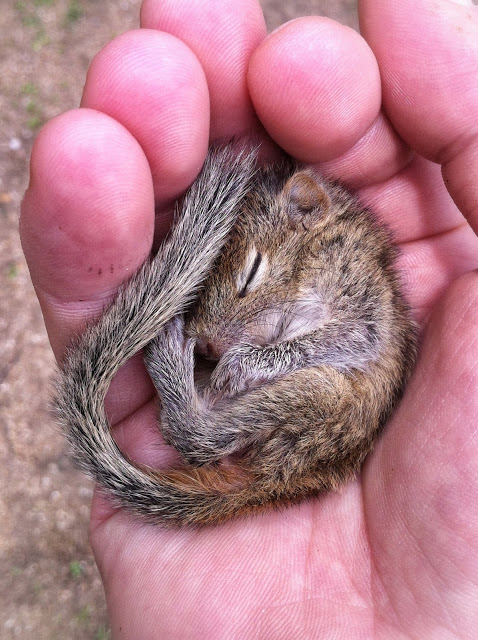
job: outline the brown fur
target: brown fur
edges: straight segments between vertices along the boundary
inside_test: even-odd
[[[119,297],[97,326],[93,326],[71,352],[65,366],[57,404],[79,462],[113,494],[119,503],[154,522],[181,524],[207,524],[297,501],[326,489],[336,489],[358,470],[400,396],[415,359],[414,329],[393,265],[396,253],[387,230],[345,190],[320,178],[312,169],[299,167],[289,159],[253,173],[251,154],[246,154],[244,176],[236,164],[231,178],[232,152],[225,152],[213,152],[180,217],[187,222],[172,233],[168,255],[178,251],[187,257],[178,265],[160,255],[153,264],[160,281],[153,287],[149,266]],[[102,401],[112,375],[127,358],[146,344],[145,362],[161,399],[161,428],[166,441],[174,446],[185,461],[184,468],[161,471],[134,465],[121,454],[110,436]],[[233,186],[239,178],[243,183],[234,205],[236,222],[220,255],[225,229],[210,219],[209,254],[197,238],[198,213],[192,225],[186,220],[203,201],[214,202],[217,178]],[[195,355],[213,360],[215,367],[206,385],[195,382]],[[208,273],[195,303],[183,318],[181,314]],[[120,323],[122,339],[110,328]],[[181,281],[181,302],[173,295]],[[148,319],[152,311],[158,318],[154,326]]]

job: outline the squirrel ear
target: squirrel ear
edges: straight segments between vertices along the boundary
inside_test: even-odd
[[[309,228],[311,222],[318,218],[320,214],[326,212],[330,204],[330,199],[326,191],[314,177],[306,171],[301,171],[292,175],[285,184],[283,191],[284,200],[291,227],[295,228],[301,223],[305,228]]]

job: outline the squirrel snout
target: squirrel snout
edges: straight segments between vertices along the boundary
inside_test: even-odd
[[[221,357],[225,350],[221,345],[212,339],[205,336],[201,336],[196,339],[195,350],[197,353],[208,360],[218,361]]]

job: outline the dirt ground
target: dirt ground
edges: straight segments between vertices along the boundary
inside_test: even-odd
[[[102,586],[88,543],[88,517],[93,485],[72,467],[67,457],[65,444],[47,410],[50,383],[54,366],[40,312],[22,253],[17,231],[20,202],[28,180],[28,163],[32,142],[41,125],[56,114],[78,105],[89,61],[104,44],[119,33],[137,26],[141,0],[115,0],[107,3],[94,0],[3,0],[0,15],[0,216],[0,636],[1,640],[20,639],[52,640],[61,638],[98,640],[110,638]],[[325,14],[357,29],[356,0],[262,0],[269,30],[298,15]]]

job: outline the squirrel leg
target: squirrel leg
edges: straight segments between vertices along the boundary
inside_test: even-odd
[[[221,415],[209,409],[206,402],[197,392],[194,382],[194,341],[186,338],[183,330],[184,324],[182,316],[175,316],[144,350],[145,365],[160,397],[162,408],[160,416],[161,424],[161,431],[166,442],[175,447],[182,458],[190,464],[196,466],[213,463],[236,449],[232,438],[221,441]]]
[[[160,397],[162,408],[160,417],[162,434],[167,443],[174,446],[183,459],[194,467],[217,462],[226,456],[243,449],[256,441],[267,438],[274,425],[267,417],[262,414],[260,400],[257,407],[248,407],[248,394],[223,403],[219,409],[211,408],[207,401],[197,392],[194,382],[194,342],[184,336],[182,317],[177,316],[167,324],[154,340],[149,343],[144,351],[145,364]]]
[[[373,408],[378,403],[365,401],[369,391],[361,390],[361,383],[330,366],[298,370],[224,402],[218,410],[211,409],[195,390],[193,377],[194,357],[192,341],[185,339],[181,321],[175,318],[147,348],[145,356],[148,369],[156,385],[163,406],[161,418],[165,437],[190,465],[199,466],[216,463],[228,455],[243,451],[246,459],[261,477],[271,479],[286,490],[290,482],[302,478],[308,463],[314,470],[314,478],[306,481],[319,489],[337,486],[355,470],[368,449],[371,434],[380,427],[381,420],[380,411]],[[357,393],[364,393],[364,399],[360,411],[355,408]],[[344,453],[355,448],[357,452],[348,458]]]
[[[350,334],[342,345],[343,352],[334,344],[338,338],[333,325],[297,339],[264,347],[241,345],[224,354],[213,373],[211,386],[227,394],[234,395],[216,409],[209,406],[205,399],[198,394],[194,384],[194,342],[184,336],[182,317],[175,317],[145,349],[145,360],[147,368],[159,394],[162,403],[161,428],[166,441],[177,449],[183,459],[195,466],[214,463],[227,456],[261,442],[265,443],[272,433],[276,433],[279,416],[286,413],[289,421],[295,422],[294,417],[284,406],[292,401],[284,390],[310,368],[322,364],[324,360],[331,360],[337,365],[335,369],[340,377],[339,369],[363,368],[363,356],[372,357],[373,350],[367,344],[365,334]],[[321,389],[313,393],[321,395]],[[251,388],[247,393],[239,393]]]

